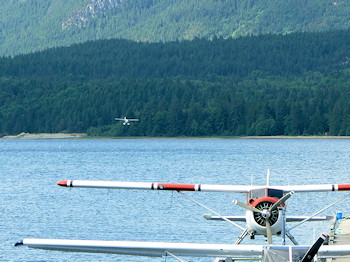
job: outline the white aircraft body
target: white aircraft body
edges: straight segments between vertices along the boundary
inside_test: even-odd
[[[206,244],[184,243],[113,241],[70,240],[48,239],[24,239],[16,244],[34,248],[80,252],[96,252],[147,256],[171,256],[180,261],[185,261],[178,256],[210,257],[223,258],[215,261],[249,260],[258,260],[266,262],[285,261],[291,262],[298,261],[306,262],[311,261],[316,254],[318,258],[350,257],[350,245],[322,245],[327,236],[322,236],[311,246],[299,246],[290,231],[297,226],[307,221],[314,221],[327,220],[332,217],[315,217],[322,211],[346,199],[345,197],[309,217],[301,216],[285,216],[286,207],[285,202],[296,192],[318,192],[341,191],[350,191],[350,184],[295,185],[291,186],[270,186],[268,181],[267,186],[227,185],[193,184],[160,183],[144,182],[97,181],[79,180],[63,180],[56,183],[60,186],[67,187],[118,189],[163,190],[176,191],[215,214],[204,216],[209,220],[224,220],[242,229],[242,233],[234,244]],[[233,200],[234,203],[246,209],[246,216],[223,216],[200,203],[184,193],[184,191],[244,193],[247,195],[247,202],[243,203]],[[239,243],[249,234],[252,239],[256,235],[263,235],[267,237],[268,245],[244,245]],[[272,245],[272,235],[278,235],[282,237],[282,245]],[[286,228],[286,222],[300,222],[295,226],[291,228]],[[286,236],[292,241],[294,245],[284,245]],[[245,228],[234,222],[246,222]]]
[[[129,119],[125,117],[123,118],[115,118],[115,120],[119,121],[123,121],[123,125],[130,125],[130,121],[131,122],[139,121],[139,119]]]

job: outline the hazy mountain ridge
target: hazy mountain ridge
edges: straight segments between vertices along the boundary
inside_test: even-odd
[[[190,40],[196,37],[210,39],[216,36],[229,37],[235,37],[253,34],[280,33],[288,33],[298,31],[327,31],[337,29],[348,29],[350,25],[348,15],[350,11],[350,2],[329,0],[320,1],[316,0],[282,0],[209,0],[205,1],[199,0],[64,0],[28,0],[24,1],[7,1],[0,7],[0,55],[11,55],[32,52],[56,46],[65,46],[90,40],[117,38],[122,38],[137,41],[163,42],[178,40]]]

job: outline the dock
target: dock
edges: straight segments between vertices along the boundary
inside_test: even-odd
[[[337,217],[333,223],[331,229],[329,241],[329,245],[346,245],[350,244],[350,217],[348,216],[343,217],[342,215],[338,216],[338,214],[337,213]],[[345,261],[349,262],[349,258],[330,258],[325,261],[330,262],[345,262]]]

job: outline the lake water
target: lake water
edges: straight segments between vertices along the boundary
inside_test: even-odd
[[[295,184],[350,183],[350,139],[344,139],[123,139],[121,140],[0,140],[0,182],[1,201],[0,224],[0,261],[163,261],[165,259],[98,254],[71,253],[30,249],[26,247],[13,247],[15,242],[24,238],[50,238],[73,239],[159,241],[178,242],[223,243],[233,243],[242,231],[225,222],[206,221],[203,216],[207,211],[175,192],[131,190],[99,190],[95,189],[63,188],[56,185],[56,181],[70,179],[136,181],[209,184],[265,184],[267,170],[271,169],[271,185]],[[345,192],[332,192],[328,193],[301,193],[293,195],[288,202],[288,214],[299,215],[310,215],[327,205],[345,196]],[[245,196],[241,194],[192,192],[187,193],[209,207],[224,215],[244,215],[244,210],[232,204],[233,198],[244,202]],[[291,232],[301,244],[309,244],[320,232],[328,232],[330,222],[304,224]],[[334,215],[337,210],[349,215],[349,201],[345,201],[320,215]],[[256,242],[246,238],[244,244],[264,243],[263,238],[257,237]],[[190,261],[211,261],[211,259],[199,258]],[[273,243],[280,243],[280,238],[275,238]],[[165,261],[176,261],[170,257]]]

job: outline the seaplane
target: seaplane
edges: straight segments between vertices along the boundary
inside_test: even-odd
[[[124,117],[125,118],[115,118],[116,121],[123,121],[123,125],[130,125],[130,122],[136,122],[140,120],[138,119],[132,119]]]
[[[294,193],[312,192],[350,191],[350,184],[332,184],[273,186],[269,184],[269,170],[267,184],[263,186],[255,185],[223,185],[201,184],[190,184],[147,182],[100,181],[84,180],[63,180],[58,182],[58,186],[67,187],[109,189],[159,190],[175,191],[212,213],[204,216],[208,220],[220,220],[228,222],[241,229],[242,233],[237,239],[235,243],[225,244],[181,243],[155,242],[120,241],[71,240],[63,239],[37,239],[25,238],[15,244],[15,246],[26,246],[40,249],[64,251],[104,253],[140,256],[172,257],[178,261],[186,261],[182,257],[203,257],[214,258],[216,262],[223,262],[247,260],[270,262],[312,262],[315,258],[320,259],[344,257],[350,257],[350,245],[325,245],[328,235],[322,234],[312,245],[300,245],[291,234],[291,230],[307,221],[322,221],[335,218],[331,216],[319,217],[320,213],[348,198],[350,193],[310,216],[286,216],[286,202]],[[245,193],[247,197],[246,204],[233,199],[234,204],[244,208],[246,212],[245,216],[226,216],[222,215],[188,195],[186,191],[209,192]],[[247,244],[240,244],[248,234],[252,240],[257,235],[261,235],[267,238],[267,245]],[[272,235],[282,237],[282,243],[278,245],[272,243]],[[287,222],[300,222],[292,227],[287,227]],[[286,236],[290,239],[293,245],[286,245]],[[238,222],[245,222],[247,227],[242,227]]]

